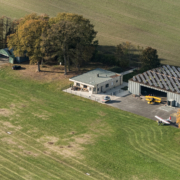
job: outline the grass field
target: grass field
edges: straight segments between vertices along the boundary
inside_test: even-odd
[[[0,140],[1,144],[0,149],[0,179],[23,180],[46,180],[60,179],[67,180],[86,180],[84,179],[104,180],[108,179],[137,180],[143,179],[150,180],[179,180],[180,176],[180,130],[169,126],[157,126],[157,123],[148,119],[79,97],[64,93],[59,89],[54,89],[62,81],[46,82],[40,82],[26,78],[19,78],[18,71],[12,71],[8,66],[0,70]],[[86,173],[90,173],[89,177]]]
[[[168,63],[172,65],[179,65],[179,59],[180,53],[179,49],[180,45],[180,18],[179,20],[180,12],[179,10],[180,6],[180,0],[166,0],[162,1],[152,0],[151,1],[145,0],[102,0],[50,0],[15,0],[7,0],[1,1],[0,12],[0,16],[5,15],[14,18],[18,18],[22,17],[26,14],[34,12],[39,13],[46,13],[53,17],[59,12],[67,12],[80,14],[87,18],[89,18],[95,26],[95,28],[98,32],[98,36],[99,44],[105,46],[113,47],[122,42],[129,41],[136,45],[139,45],[145,47],[150,46],[157,49],[159,56],[162,60],[162,63]]]

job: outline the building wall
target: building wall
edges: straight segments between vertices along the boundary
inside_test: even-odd
[[[133,94],[140,95],[140,84],[132,81],[128,81],[128,90]]]
[[[105,92],[109,90],[122,84],[123,82],[123,76],[121,75],[119,76],[118,76],[114,78],[99,84],[95,86],[96,90],[92,93],[97,94],[103,92]],[[109,84],[107,88],[106,85],[108,84]]]
[[[112,79],[96,85],[95,86],[91,86],[86,84],[74,81],[76,82],[74,82],[74,86],[77,86],[77,83],[81,84],[80,85],[79,87],[83,88],[85,84],[86,85],[87,85],[87,89],[88,89],[90,94],[97,94],[103,92],[105,92],[109,90],[122,84],[123,82],[123,76],[121,75],[119,76],[118,76]],[[109,84],[108,88],[107,86],[106,88],[106,84]],[[101,88],[102,86],[102,90],[101,92]]]
[[[93,88],[95,87],[91,86],[90,86],[86,84],[79,82],[75,81],[74,84],[74,86],[78,86],[76,85],[79,84],[81,85],[78,87],[84,88],[84,85],[88,87],[87,88],[90,94],[93,94]]]
[[[175,102],[175,106],[180,107],[180,94],[172,93],[173,92],[168,92],[167,95],[167,100],[169,100],[173,99]]]

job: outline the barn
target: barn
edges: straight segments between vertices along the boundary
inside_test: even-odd
[[[29,58],[25,55],[22,57],[15,57],[14,52],[13,54],[13,49],[10,50],[7,48],[3,49],[0,49],[0,55],[7,59],[7,62],[14,64],[15,63],[21,63],[29,60]]]
[[[173,106],[180,107],[180,68],[174,66],[164,65],[160,67],[144,72],[144,73],[133,76],[133,78],[128,81],[128,89],[132,94],[139,95],[152,95],[165,98],[167,102],[168,105]]]

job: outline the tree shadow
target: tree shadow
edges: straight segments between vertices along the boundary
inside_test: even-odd
[[[40,72],[52,73],[56,73],[63,74],[65,72],[52,71],[48,71],[40,70]]]
[[[116,46],[108,46],[102,45],[98,45],[97,50],[103,53],[104,54],[115,54],[116,50]]]
[[[131,59],[129,63],[129,67],[141,67],[140,56],[141,52],[143,49],[142,47],[134,46],[134,48],[130,49],[130,54],[129,52],[130,59]],[[97,47],[97,51],[101,54],[106,55],[115,55],[116,53],[116,46],[115,46],[100,45]],[[161,58],[159,58],[162,65],[164,65],[163,62],[166,61],[167,61],[167,59]],[[146,48],[145,46],[144,48]],[[158,49],[157,50],[158,52]]]

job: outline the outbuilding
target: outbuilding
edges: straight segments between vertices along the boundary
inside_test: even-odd
[[[137,75],[128,81],[128,89],[132,94],[139,95],[152,95],[166,98],[167,104],[171,106],[173,106],[180,107],[180,68],[175,66],[163,65],[162,67],[156,68]]]
[[[110,71],[99,68],[97,68],[81,75],[76,76],[69,79],[70,81],[74,82],[74,83],[73,87],[83,91],[86,91],[90,93],[91,94],[96,94],[100,93],[105,92],[111,89],[121,85],[123,82],[123,76],[120,74],[115,73]]]
[[[1,55],[7,58],[7,62],[14,64],[15,63],[21,63],[29,60],[29,59],[24,53],[24,56],[22,57],[15,57],[14,52],[13,54],[13,49],[10,50],[7,48],[3,49],[0,49],[0,55]]]

